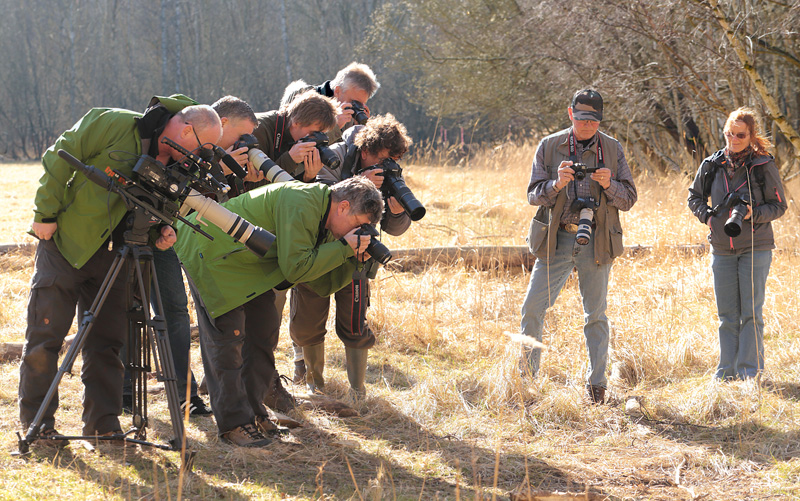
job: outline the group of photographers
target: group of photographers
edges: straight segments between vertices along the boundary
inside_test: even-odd
[[[38,239],[19,389],[20,420],[26,430],[35,423],[37,442],[61,446],[66,442],[55,428],[56,394],[45,407],[47,391],[56,377],[58,354],[76,312],[88,311],[126,237],[128,209],[120,197],[91,182],[57,154],[60,149],[107,174],[131,175],[134,164],[144,154],[168,167],[193,153],[205,159],[223,154],[225,161],[214,163],[216,180],[230,185],[223,207],[276,237],[258,253],[249,252],[227,228],[206,227],[212,241],[194,230],[204,214],[199,208],[180,223],[153,225],[150,241],[180,395],[187,395],[190,415],[214,414],[221,439],[240,446],[265,446],[281,429],[269,419],[268,407],[285,413],[297,404],[277,373],[274,356],[286,294],[290,290],[289,332],[295,349],[295,382],[305,381],[311,391],[324,391],[325,335],[331,294],[336,297],[336,333],[345,346],[347,376],[355,399],[364,398],[368,350],[376,340],[364,317],[369,301],[369,278],[391,255],[376,239],[378,222],[385,233],[400,235],[426,213],[404,184],[398,161],[412,145],[405,127],[389,114],[370,117],[366,104],[380,86],[367,66],[354,63],[340,71],[335,79],[315,87],[298,80],[287,88],[279,110],[256,114],[243,100],[228,96],[207,107],[181,95],[153,99],[144,114],[118,109],[92,109],[45,152],[32,229]],[[540,207],[531,224],[528,245],[537,258],[522,308],[521,332],[541,341],[546,310],[554,303],[572,271],[576,268],[585,316],[584,334],[589,358],[585,398],[594,405],[605,401],[609,327],[605,312],[611,263],[623,252],[619,211],[628,211],[638,199],[634,181],[620,142],[599,130],[604,102],[598,91],[583,89],[574,94],[567,111],[572,126],[542,139],[537,149],[528,186],[528,202]],[[726,147],[703,161],[690,189],[689,207],[711,229],[712,265],[719,318],[720,360],[715,376],[722,379],[755,377],[764,368],[762,307],[773,242],[770,222],[783,214],[787,207],[778,172],[751,109],[733,111],[725,125]],[[122,359],[128,326],[125,280],[116,280],[83,346],[84,436],[122,436],[119,415],[132,404],[131,389]],[[189,317],[183,271],[196,305],[204,370],[212,409],[201,400],[189,365]],[[533,376],[539,371],[540,349],[525,347],[522,371]]]
[[[55,429],[56,394],[45,407],[46,393],[56,377],[58,354],[77,309],[83,317],[103,286],[115,255],[127,236],[128,210],[120,197],[91,182],[56,153],[61,150],[113,177],[115,172],[129,177],[138,159],[145,154],[167,167],[191,154],[206,160],[222,153],[227,162],[215,162],[214,176],[232,186],[223,205],[227,210],[274,235],[274,241],[258,255],[225,235],[227,228],[206,227],[213,241],[193,230],[203,214],[199,208],[181,223],[152,225],[150,242],[181,399],[189,387],[189,414],[198,415],[213,413],[222,439],[240,446],[264,446],[279,429],[270,421],[265,404],[284,412],[297,404],[281,383],[273,362],[286,290],[301,286],[308,301],[292,300],[293,338],[302,346],[313,346],[313,369],[308,372],[310,389],[320,392],[324,354],[318,353],[324,337],[329,295],[357,287],[359,300],[368,305],[368,288],[360,286],[368,269],[373,269],[371,255],[389,251],[375,240],[377,223],[392,234],[401,234],[411,223],[397,199],[380,191],[383,160],[399,160],[412,143],[404,127],[390,115],[370,117],[366,102],[380,86],[369,67],[355,62],[339,72],[334,80],[315,87],[299,81],[290,85],[279,110],[257,114],[242,100],[228,96],[207,107],[180,95],[154,99],[144,113],[115,109],[93,109],[45,152],[32,232],[41,240],[36,254],[19,388],[20,421],[26,430],[36,422],[35,443],[61,446],[67,442]],[[132,401],[128,369],[121,359],[128,328],[126,279],[115,280],[81,349],[85,436],[122,437],[119,415]],[[359,351],[348,371],[356,398],[365,395],[366,350],[374,343],[374,336],[364,322],[365,307],[336,333]],[[182,269],[186,274],[197,310],[204,370],[211,402],[211,411],[197,394],[197,384],[188,367],[189,319]],[[351,299],[337,294],[337,304]],[[393,163],[393,176],[402,171]]]

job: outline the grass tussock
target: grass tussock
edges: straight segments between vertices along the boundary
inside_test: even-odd
[[[262,450],[241,450],[219,441],[212,418],[190,419],[186,434],[197,453],[195,468],[181,487],[182,498],[198,499],[488,499],[527,485],[544,491],[595,492],[602,497],[632,499],[779,499],[800,497],[800,340],[796,304],[800,265],[798,212],[795,206],[775,226],[777,245],[767,286],[765,314],[766,371],[761,380],[718,384],[711,380],[717,357],[717,318],[708,256],[702,248],[707,230],[685,208],[687,177],[676,176],[665,179],[637,178],[639,201],[623,218],[626,246],[642,245],[645,250],[618,258],[612,270],[607,316],[612,321],[608,405],[587,408],[582,402],[586,357],[582,328],[583,316],[577,280],[573,275],[546,316],[541,371],[535,380],[520,373],[521,344],[511,335],[519,331],[519,311],[529,279],[528,269],[475,270],[458,261],[449,266],[435,264],[411,274],[382,269],[373,283],[369,318],[379,340],[370,354],[365,402],[349,398],[342,345],[332,333],[327,344],[326,389],[331,396],[352,404],[361,415],[345,419],[314,409],[297,411],[305,426],[294,430],[293,439]],[[536,144],[509,145],[446,159],[420,158],[405,170],[407,183],[429,212],[404,235],[384,239],[390,248],[445,246],[522,245],[534,208],[527,204],[525,193]],[[44,499],[57,497],[151,499],[178,498],[178,454],[148,449],[91,453],[74,444],[60,452],[36,452],[28,461],[1,455],[3,496]],[[24,339],[26,303],[33,258],[31,252],[18,251],[0,256],[0,342],[20,342]],[[40,166],[1,166],[3,183],[13,180],[16,198],[0,227],[1,242],[24,242]],[[18,365],[0,363],[0,427],[5,451],[16,450]],[[81,378],[68,376],[62,384],[58,426],[65,432],[80,430]],[[154,394],[150,407],[152,439],[168,436],[170,427],[164,392]],[[276,358],[280,373],[292,374],[292,357],[285,324]],[[203,375],[197,346],[191,353],[195,376]],[[796,192],[796,180],[786,193]]]

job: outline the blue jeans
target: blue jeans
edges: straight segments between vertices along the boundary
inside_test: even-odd
[[[712,254],[711,261],[719,322],[720,357],[715,377],[722,379],[754,377],[764,369],[764,355],[763,334],[764,324],[762,315],[766,282],[772,258],[772,250],[765,250],[733,255],[722,255]]]
[[[185,400],[191,340],[190,325],[190,319],[188,311],[188,300],[185,290],[181,266],[174,249],[170,248],[164,252],[153,248],[153,263],[157,278],[163,309],[163,314],[166,321],[167,333],[173,358],[180,400]],[[123,393],[127,395],[131,394],[130,372],[126,368]],[[191,397],[197,396],[197,383],[192,373],[190,393]],[[155,311],[155,294],[151,294],[151,301],[152,307]],[[126,354],[122,352],[122,360],[126,361]]]
[[[573,269],[577,269],[584,311],[584,335],[589,358],[589,365],[586,376],[588,385],[606,387],[607,381],[605,374],[608,360],[609,328],[605,312],[607,304],[606,296],[611,264],[599,265],[594,260],[594,246],[591,240],[588,245],[580,245],[575,242],[575,235],[560,229],[557,236],[557,245],[549,260],[537,259],[535,264],[522,308],[521,329],[522,333],[541,341],[545,313],[549,307],[553,305]],[[539,349],[526,349],[524,361],[531,375],[535,376],[539,369],[541,353]]]

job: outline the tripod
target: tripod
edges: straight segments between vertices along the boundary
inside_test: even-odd
[[[19,436],[19,454],[27,454],[33,441],[49,439],[38,436],[46,411],[57,391],[63,376],[71,371],[78,354],[82,349],[98,315],[113,285],[122,272],[126,278],[126,307],[128,319],[128,367],[131,371],[133,390],[133,410],[132,429],[125,433],[108,436],[51,436],[51,440],[79,440],[118,441],[155,447],[165,450],[182,450],[182,468],[190,469],[194,453],[186,450],[183,423],[174,364],[168,339],[157,278],[152,259],[152,250],[148,245],[149,229],[159,221],[146,209],[139,205],[128,206],[131,210],[127,216],[124,240],[89,309],[81,316],[79,329],[24,438]],[[147,415],[147,373],[152,371],[165,386],[172,427],[173,436],[166,445],[146,441]],[[155,311],[151,311],[151,292],[155,293]]]

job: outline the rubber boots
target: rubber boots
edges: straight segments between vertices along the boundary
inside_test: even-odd
[[[323,374],[325,362],[325,342],[314,345],[303,347],[303,353],[306,369],[306,381],[308,389],[313,393],[321,392],[324,390],[325,382]]]
[[[360,349],[345,347],[346,363],[346,371],[351,388],[357,398],[362,399],[366,397],[365,379],[366,375],[367,363],[368,349]]]

